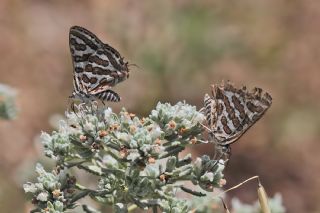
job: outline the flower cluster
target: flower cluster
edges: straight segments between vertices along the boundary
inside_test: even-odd
[[[235,198],[233,198],[231,202],[232,206],[232,208],[235,212],[244,213],[257,213],[261,212],[260,209],[261,208],[259,202],[257,201],[252,205],[242,203],[239,199]],[[284,213],[286,212],[285,208],[282,203],[282,198],[280,194],[278,193],[273,197],[269,199],[269,203],[270,209],[272,213]]]
[[[214,195],[207,195],[209,196],[199,198],[197,197],[192,199],[191,204],[192,209],[196,210],[197,213],[205,213],[220,212],[221,207],[222,203],[221,199],[213,196]],[[255,201],[254,204],[246,204],[242,203],[239,199],[235,198],[234,197],[231,201],[231,212],[242,213],[260,213],[262,212],[261,207],[259,203],[259,201]],[[276,194],[272,197],[268,199],[271,212],[274,213],[285,213],[286,211],[282,203],[282,198],[280,194]]]
[[[6,85],[2,84],[0,84],[0,118],[5,119],[11,119],[15,118],[17,111],[14,101],[16,96],[16,91],[12,88]]]
[[[177,191],[183,191],[196,196],[205,196],[205,192],[221,187],[225,182],[223,175],[224,161],[211,160],[207,155],[193,160],[190,154],[182,157],[178,154],[188,146],[192,146],[199,143],[203,129],[201,124],[205,118],[196,108],[185,103],[180,102],[173,106],[169,104],[158,104],[148,117],[140,118],[124,109],[118,114],[114,113],[110,108],[100,108],[93,104],[89,105],[82,104],[75,107],[73,111],[66,113],[66,120],[60,122],[60,129],[50,134],[42,133],[41,139],[45,149],[45,154],[56,161],[56,167],[63,169],[58,173],[46,173],[41,166],[36,167],[39,174],[38,183],[29,183],[24,186],[26,192],[32,193],[37,210],[53,212],[62,212],[76,206],[76,201],[87,195],[105,205],[110,205],[117,212],[126,212],[135,207],[143,209],[153,208],[159,208],[164,212],[189,212],[191,207],[188,202],[176,197]],[[66,186],[61,178],[65,170],[69,172],[71,168],[82,171],[90,175],[99,177],[95,187],[85,187],[78,182],[71,186],[75,188],[71,194],[66,193]],[[58,198],[53,194],[60,192]],[[50,180],[50,186],[44,183]],[[56,211],[47,210],[51,208]]]
[[[23,185],[24,189],[26,193],[32,193],[33,196],[32,203],[39,207],[33,211],[44,212],[57,213],[64,212],[65,209],[70,208],[74,208],[72,198],[73,200],[75,181],[76,183],[75,177],[70,176],[66,173],[62,172],[57,169],[51,172],[46,172],[41,164],[37,164],[36,168],[36,172],[38,173],[37,183],[33,183],[29,182]]]

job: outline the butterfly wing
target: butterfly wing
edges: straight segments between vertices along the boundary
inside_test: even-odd
[[[113,48],[105,45],[103,49],[99,49],[93,54],[88,58],[88,64],[86,65],[85,74],[88,75],[93,75],[93,77],[88,85],[90,95],[91,94],[96,94],[114,86],[118,83],[128,78],[129,71],[126,63],[124,63],[122,58],[117,58],[119,52],[112,52]]]
[[[212,131],[212,135],[219,145],[229,145],[237,140],[256,122],[260,119],[269,107],[271,106],[272,100],[271,96],[267,93],[263,93],[262,89],[256,87],[252,92],[248,92],[244,86],[242,89],[236,89],[229,82],[225,85],[212,85],[212,92],[213,96],[211,100],[205,97],[205,101],[213,106],[211,111],[213,115],[209,116],[207,111],[207,119],[209,127]]]
[[[113,98],[118,96],[112,93],[109,89],[129,77],[128,63],[124,61],[119,52],[107,44],[105,44],[96,36],[90,31],[78,26],[74,26],[70,28],[69,38],[70,50],[71,52],[74,70],[74,89],[76,93],[82,93],[96,97],[101,97],[105,94],[112,94]],[[115,100],[119,100],[116,98],[112,99]]]
[[[88,64],[88,60],[91,55],[95,53],[97,49],[104,45],[94,34],[84,28],[78,26],[74,26],[70,28],[69,37],[69,42],[70,50],[72,57],[73,66],[74,74],[74,88],[75,92],[87,92],[87,85],[83,81],[83,73],[84,75],[86,65]]]

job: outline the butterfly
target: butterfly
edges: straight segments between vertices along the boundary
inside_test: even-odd
[[[118,94],[110,89],[110,88],[123,81],[129,77],[129,71],[128,64],[116,49],[107,44],[103,43],[98,37],[88,30],[79,26],[74,26],[70,28],[69,37],[69,44],[72,57],[74,75],[73,76],[73,82],[74,90],[69,98],[76,98],[86,102],[94,100],[108,101],[115,102],[119,102],[121,98]]]
[[[206,118],[210,141],[211,139],[223,156],[226,154],[229,158],[231,151],[230,145],[235,142],[254,124],[260,119],[272,104],[272,97],[267,92],[263,92],[262,88],[255,88],[250,92],[244,87],[240,89],[235,88],[229,81],[225,84],[223,83],[220,85],[212,85],[212,98],[207,93],[204,97],[204,111]]]

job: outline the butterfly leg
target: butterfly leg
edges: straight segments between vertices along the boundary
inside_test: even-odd
[[[212,130],[205,125],[201,123],[199,124],[208,131],[208,133],[212,132]]]
[[[231,159],[231,146],[227,145],[223,147],[222,152],[223,150],[223,156],[224,154],[223,158],[226,160],[224,160],[226,163],[225,167],[226,165],[226,168],[229,162],[230,157]]]
[[[220,160],[224,160],[223,161],[226,168],[229,162],[229,160],[231,156],[231,147],[228,145],[222,145],[224,146],[219,146],[216,152],[220,153],[219,154],[219,156],[220,157],[216,158],[218,164]]]
[[[205,108],[203,107],[198,111],[203,114],[205,113]]]
[[[227,160],[229,160],[231,156],[231,147],[228,145],[227,145],[223,147],[223,152],[226,157]]]
[[[231,150],[230,146],[226,146],[216,145],[215,153],[213,159],[217,161],[215,162],[214,166],[218,164],[219,162],[220,164],[220,160],[223,160],[224,164],[227,165],[226,163],[229,161],[229,157],[231,156]],[[226,159],[226,155],[227,153],[228,157]]]

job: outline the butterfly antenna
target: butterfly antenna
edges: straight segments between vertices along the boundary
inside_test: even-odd
[[[205,114],[205,107],[202,107],[199,111],[200,113]]]
[[[136,64],[130,64],[132,63],[128,64],[129,68],[131,66],[137,67],[139,69],[137,70],[142,70],[142,68]]]

